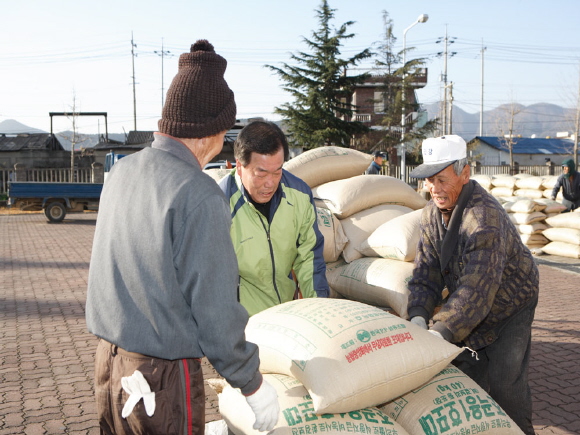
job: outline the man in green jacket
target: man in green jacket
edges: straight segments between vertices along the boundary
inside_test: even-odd
[[[250,316],[270,307],[301,297],[328,297],[329,289],[325,274],[326,268],[323,256],[323,237],[318,228],[316,211],[311,190],[305,182],[286,171],[282,167],[289,154],[288,144],[285,136],[276,123],[256,121],[247,125],[239,134],[234,144],[234,152],[237,167],[219,183],[229,201],[232,220],[230,233],[238,261],[240,280],[239,295],[241,304],[245,307]]]
[[[531,326],[538,301],[539,283],[538,269],[528,248],[524,245],[516,228],[499,202],[470,177],[470,168],[467,162],[465,141],[455,134],[426,140],[422,144],[423,163],[410,173],[411,178],[424,178],[432,198],[424,208],[421,219],[420,236],[412,279],[407,283],[410,291],[408,309],[410,321],[426,329],[432,319],[431,333],[450,342],[477,352],[476,357],[467,349],[452,362],[485,389],[521,429],[527,435],[535,434],[532,424],[532,400],[528,380],[528,372],[531,343]],[[442,306],[435,315],[436,306]]]

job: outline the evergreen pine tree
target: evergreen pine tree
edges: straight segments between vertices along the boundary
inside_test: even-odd
[[[290,55],[295,65],[284,63],[282,67],[265,65],[279,75],[284,83],[283,89],[291,94],[294,100],[275,108],[275,112],[281,115],[287,124],[291,142],[306,149],[310,149],[324,145],[350,146],[350,141],[353,136],[369,130],[362,122],[350,121],[356,109],[349,101],[355,85],[363,83],[368,74],[347,76],[347,69],[372,56],[371,50],[367,49],[347,59],[340,59],[340,48],[345,40],[355,37],[353,33],[348,33],[348,28],[355,22],[349,21],[343,24],[337,29],[331,29],[331,22],[337,9],[330,9],[327,0],[323,0],[316,12],[319,22],[319,28],[312,34],[312,39],[302,38],[311,51]]]

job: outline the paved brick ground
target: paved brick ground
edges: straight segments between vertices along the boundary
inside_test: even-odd
[[[96,217],[95,213],[69,215],[62,224],[48,224],[42,214],[0,216],[0,434],[98,434],[92,388],[94,351],[97,340],[85,330],[84,307],[89,259]],[[561,257],[539,257],[541,280],[541,295],[534,325],[531,381],[534,397],[534,423],[538,434],[580,434],[580,333],[578,329],[580,316],[577,293],[579,289],[580,261]],[[220,419],[215,393],[207,386],[206,419],[212,421]],[[207,379],[217,376],[210,364],[204,361],[204,373]]]

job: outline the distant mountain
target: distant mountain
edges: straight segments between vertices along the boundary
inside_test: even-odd
[[[32,134],[39,133],[47,133],[47,132],[35,128],[29,127],[15,120],[11,119],[7,119],[0,122],[0,134],[4,133],[5,134],[21,134],[28,133]]]
[[[545,103],[539,103],[527,106],[514,103],[512,111],[512,104],[505,104],[483,113],[483,136],[500,136],[508,133],[511,115],[513,111],[513,134],[525,137],[556,137],[557,133],[562,132],[573,133],[576,113],[575,109],[567,109],[557,105]],[[456,106],[453,106],[452,119],[452,132],[462,137],[468,141],[480,135],[480,113],[469,113]],[[440,107],[439,103],[423,106],[427,110],[429,120],[439,116]]]

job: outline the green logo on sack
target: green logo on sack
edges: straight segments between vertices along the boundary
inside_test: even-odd
[[[371,335],[368,331],[364,330],[359,330],[357,333],[357,339],[361,342],[365,343],[371,340]]]

